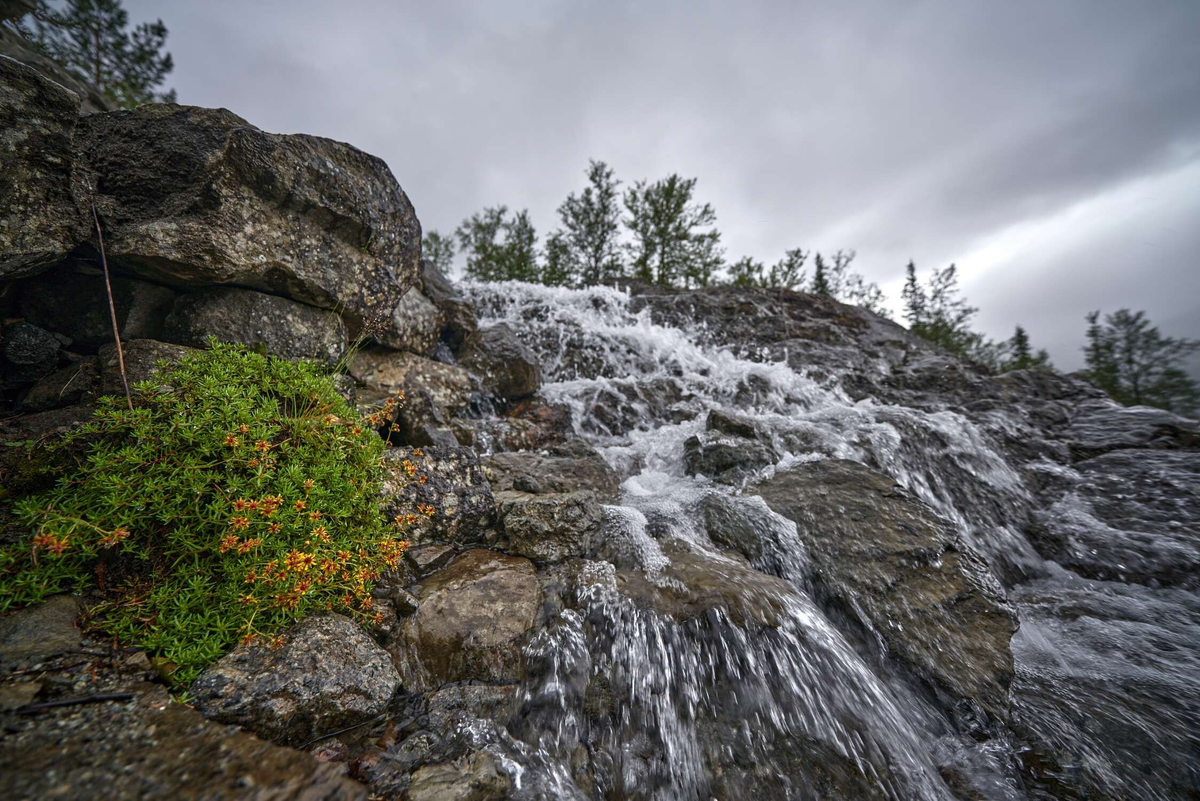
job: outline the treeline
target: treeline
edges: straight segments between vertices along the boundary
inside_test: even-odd
[[[696,179],[673,174],[656,181],[638,180],[625,189],[605,162],[590,160],[586,186],[567,197],[557,209],[558,225],[541,244],[527,210],[513,212],[506,206],[489,207],[466,218],[449,237],[430,230],[423,240],[423,254],[445,273],[461,255],[467,276],[480,281],[514,280],[573,288],[588,287],[623,278],[635,278],[651,284],[689,288],[720,284],[789,289],[822,295],[890,317],[885,295],[877,284],[851,270],[856,251],[843,249],[827,255],[794,247],[770,266],[746,256],[727,263],[712,205],[695,200]],[[1181,365],[1200,343],[1162,336],[1143,314],[1124,309],[1100,319],[1099,311],[1088,315],[1085,375],[1121,403],[1151,405],[1194,416],[1200,393]],[[960,292],[956,265],[936,270],[923,282],[918,279],[916,265],[908,262],[901,297],[904,318],[910,330],[950,352],[980,364],[997,373],[1020,369],[1054,370],[1046,350],[1034,348],[1025,329],[1018,324],[1009,340],[993,341],[971,328],[977,311]]]
[[[592,160],[586,172],[587,185],[578,192],[570,194],[557,209],[558,224],[541,245],[527,210],[513,212],[506,206],[488,207],[464,220],[450,237],[431,230],[424,239],[424,255],[445,271],[461,253],[468,277],[483,281],[516,280],[565,287],[587,287],[622,278],[636,278],[651,284],[695,288],[721,283],[802,290],[821,294],[887,314],[881,289],[849,269],[856,253],[840,250],[828,257],[798,248],[788,251],[770,268],[748,257],[727,264],[712,205],[695,200],[696,179],[673,174],[656,181],[638,180],[624,189],[608,164]]]

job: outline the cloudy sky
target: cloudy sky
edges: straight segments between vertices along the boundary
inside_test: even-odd
[[[529,209],[542,234],[556,224],[555,209],[567,193],[581,188],[588,158],[605,159],[625,181],[674,173],[699,177],[698,195],[715,206],[728,256],[774,261],[788,248],[858,249],[858,269],[897,298],[904,265],[911,257],[922,272],[957,262],[981,331],[1004,338],[1019,321],[1062,367],[1078,367],[1085,311],[1142,308],[1168,333],[1200,338],[1200,0],[978,0],[846,2],[746,2],[575,0],[396,2],[357,0],[209,0],[189,3],[125,0],[134,21],[162,17],[177,66],[170,82],[184,103],[228,107],[267,131],[313,133],[344,140],[385,159],[415,204],[424,228],[447,231],[485,204]]]

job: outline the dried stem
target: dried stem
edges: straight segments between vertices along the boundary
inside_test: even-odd
[[[123,350],[120,339],[118,323],[108,267],[105,252],[102,233],[93,193],[89,193],[91,210],[97,233],[98,240],[112,325],[116,346],[119,369],[123,387],[129,410],[133,408],[123,356]]]

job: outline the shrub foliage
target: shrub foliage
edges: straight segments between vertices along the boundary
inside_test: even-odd
[[[338,393],[333,379],[315,364],[264,357],[242,347],[217,344],[162,370],[158,379],[136,385],[133,410],[122,399],[103,399],[93,419],[55,446],[61,458],[52,489],[16,502],[15,515],[32,530],[30,538],[0,551],[0,612],[65,590],[88,591],[100,597],[95,620],[122,643],[134,644],[176,666],[175,681],[186,682],[240,639],[271,638],[308,612],[328,608],[368,621],[377,616],[369,589],[382,572],[395,566],[407,545],[402,535],[417,519],[410,514],[385,522],[378,506],[383,442]]]

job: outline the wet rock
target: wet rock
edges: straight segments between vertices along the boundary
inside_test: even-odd
[[[470,380],[466,371],[460,367],[445,364],[413,354],[381,349],[366,349],[355,353],[350,365],[350,373],[356,380],[370,388],[389,393],[400,391],[410,394],[420,390],[428,392],[442,415],[448,415],[467,405],[471,392]]]
[[[507,798],[513,787],[512,781],[504,770],[498,759],[489,753],[481,751],[452,762],[423,766],[414,773],[407,794],[408,801],[490,801]]]
[[[489,720],[500,726],[504,725],[513,712],[517,686],[457,685],[431,692],[426,699],[426,710],[429,728],[442,737],[450,736],[458,725],[473,719]]]
[[[312,136],[267,134],[228,111],[167,104],[147,104],[135,109],[85,116],[78,122],[75,139],[79,159],[97,175],[97,206],[106,226],[105,242],[110,260],[157,281],[190,285],[225,284],[276,292],[303,303],[341,311],[355,331],[373,317],[389,315],[416,278],[420,249],[420,227],[410,202],[383,161],[343,143]]]
[[[478,459],[473,450],[459,447],[428,447],[424,448],[389,448],[384,459],[383,509],[386,516],[417,514],[419,518],[417,533],[422,541],[437,540],[462,544],[482,543],[495,518],[495,501]],[[432,506],[433,514],[428,517],[419,513],[418,506]]]
[[[537,451],[558,446],[574,438],[575,434],[570,409],[565,404],[551,403],[536,395],[514,403],[499,416],[474,419],[455,418],[451,420],[451,427],[460,443],[477,448],[482,452],[490,453],[520,451]]]
[[[19,292],[19,309],[28,322],[68,336],[72,341],[72,348],[82,352],[93,352],[102,345],[113,342],[112,320],[103,276],[64,270],[55,270],[36,279],[22,283]],[[177,293],[166,287],[114,275],[111,280],[113,302],[122,339],[162,339],[163,322],[176,300]]]
[[[35,274],[55,264],[90,234],[89,221],[80,202],[80,183],[73,164],[72,142],[80,105],[78,97],[34,69],[8,57],[0,56],[0,164],[5,165],[0,174],[0,281],[7,281]]]
[[[394,641],[387,645],[407,689],[421,691],[433,689],[447,683],[473,680],[491,684],[513,684],[521,679],[521,650],[534,625],[542,600],[533,564],[529,560],[481,549],[468,551],[423,582],[418,593],[419,608],[416,614],[404,620]]]
[[[995,718],[1004,718],[1014,666],[1009,641],[1018,624],[1000,589],[979,557],[959,543],[953,531],[923,504],[907,494],[893,480],[854,462],[826,460],[800,465],[754,487],[772,510],[794,521],[815,568],[816,577],[831,600],[848,611],[881,638],[890,652],[953,698],[977,703]]]
[[[546,494],[532,494],[515,490],[496,492],[498,516],[504,535],[501,546],[508,552],[527,557],[541,563],[554,563],[570,558],[590,555],[599,544],[602,535],[603,509],[591,490]]]
[[[507,400],[514,400],[534,394],[542,384],[541,369],[536,355],[519,340],[511,328],[505,323],[499,323],[477,331],[466,341],[459,359],[461,365],[478,378],[484,391],[496,397]]]
[[[122,342],[125,369],[128,382],[131,389],[135,383],[151,379],[161,371],[160,365],[178,361],[187,355],[196,351],[192,348],[150,340],[132,340]],[[115,343],[101,347],[97,356],[101,374],[99,392],[104,395],[119,395],[124,393],[121,380],[117,351]]]
[[[570,493],[582,490],[591,490],[604,502],[615,501],[620,494],[620,480],[616,473],[596,450],[583,439],[574,439],[543,452],[511,452],[494,454],[481,460],[494,493],[514,489],[532,493]]]
[[[1200,587],[1200,492],[1200,451],[1118,450],[1074,464],[1076,474],[1063,489],[1061,496],[1051,505],[1035,514],[1035,523],[1026,531],[1039,553],[1088,578],[1167,586]]]
[[[13,386],[32,382],[51,374],[58,365],[60,351],[65,343],[63,338],[39,327],[26,322],[16,322],[5,327],[3,333],[4,377],[6,385]]]
[[[688,475],[705,475],[720,483],[730,485],[740,485],[759,471],[779,461],[781,455],[768,443],[720,435],[714,436],[705,434],[689,437],[684,444],[685,451],[684,455],[685,467]]]
[[[214,288],[185,295],[179,298],[164,323],[163,338],[171,343],[200,348],[206,346],[209,336],[221,342],[237,343],[260,349],[269,354],[289,358],[305,358],[334,363],[345,351],[347,343],[346,331],[337,313],[296,302],[277,296],[238,288]]]
[[[1200,447],[1200,423],[1163,410],[1144,406],[1123,407],[1105,399],[1082,403],[1075,409],[1066,433],[1073,457],[1084,459],[1114,450],[1158,448],[1168,449]]]
[[[433,544],[411,548],[405,553],[405,559],[417,576],[421,578],[442,568],[456,555],[456,551],[450,546]]]
[[[427,259],[422,259],[421,264],[419,286],[421,291],[436,307],[441,318],[440,338],[454,354],[460,351],[466,340],[476,331],[478,327],[473,307],[459,294],[447,277],[443,274]]]
[[[26,668],[68,651],[81,648],[82,634],[74,625],[81,610],[78,598],[60,594],[39,605],[27,607],[0,619],[0,669],[10,670]]]
[[[32,68],[49,80],[68,90],[79,98],[79,113],[86,114],[113,110],[117,107],[92,84],[46,55],[19,33],[4,26],[0,26],[0,56],[6,56]],[[19,8],[23,5],[28,8],[35,0],[8,0]],[[24,13],[18,9],[17,14]]]
[[[438,341],[441,329],[439,310],[415,286],[406,292],[391,314],[377,331],[372,332],[373,339],[390,348],[423,356],[431,355]]]
[[[201,796],[211,798],[316,799],[358,801],[366,798],[366,788],[344,777],[344,766],[320,763],[301,751],[271,744],[230,727],[210,722],[186,705],[172,700],[163,687],[142,683],[95,688],[103,691],[126,690],[135,693],[132,701],[71,706],[19,718],[0,743],[0,762],[6,767],[0,784],[8,798],[184,798]]]
[[[386,652],[379,648],[354,621],[339,615],[315,615],[302,621],[286,633],[283,647],[274,650],[265,644],[241,646],[201,673],[189,688],[197,709],[208,718],[239,725],[266,738],[297,745],[321,735],[368,720],[384,711],[401,681]]]
[[[757,571],[734,559],[716,558],[681,547],[676,543],[663,548],[671,562],[662,569],[662,579],[652,580],[643,571],[635,569],[617,569],[616,582],[619,589],[639,606],[682,622],[703,617],[718,609],[738,627],[768,626],[777,627],[788,613],[789,602],[797,597],[794,589],[784,580]]]
[[[26,412],[43,411],[63,406],[90,401],[95,397],[99,379],[99,372],[96,357],[89,357],[59,369],[36,382],[21,399],[17,405],[18,410]]]
[[[700,502],[706,532],[713,543],[741,554],[755,567],[775,575],[787,575],[792,567],[806,562],[806,553],[789,553],[796,545],[781,538],[778,517],[757,496],[733,496],[713,491]]]

